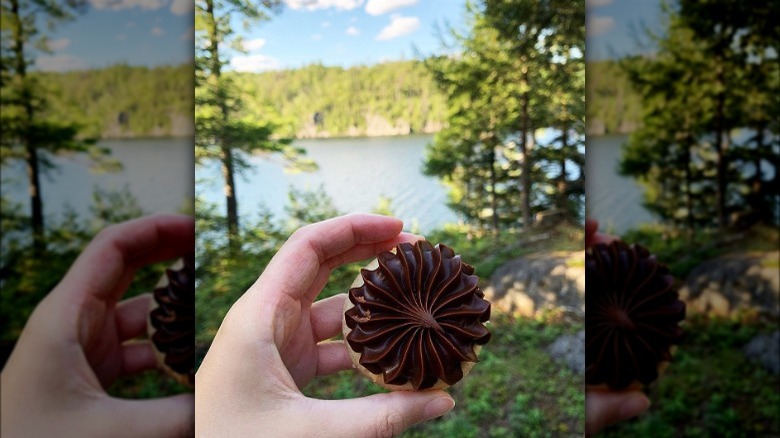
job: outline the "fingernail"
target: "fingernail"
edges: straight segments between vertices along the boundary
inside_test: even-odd
[[[427,403],[424,408],[424,417],[427,419],[432,419],[443,415],[450,411],[454,407],[455,403],[453,399],[449,397],[439,397]]]
[[[630,397],[627,401],[621,405],[620,412],[621,418],[626,419],[634,417],[640,414],[649,408],[650,402],[646,396],[637,394],[637,395]]]

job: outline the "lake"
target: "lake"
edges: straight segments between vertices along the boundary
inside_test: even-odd
[[[457,216],[446,206],[448,189],[436,178],[423,175],[421,171],[426,145],[433,140],[431,135],[412,135],[414,136],[296,140],[295,146],[306,149],[308,158],[313,159],[319,166],[318,171],[295,174],[285,173],[280,158],[255,156],[249,159],[255,168],[244,176],[237,179],[236,192],[241,217],[251,217],[263,205],[279,220],[287,217],[284,209],[288,202],[289,187],[311,191],[322,187],[332,199],[335,206],[340,212],[370,212],[376,208],[381,197],[392,199],[391,208],[395,215],[404,221],[405,228],[427,232],[449,222],[457,222]],[[224,210],[224,197],[219,163],[214,161],[198,168],[196,193],[207,201],[217,203]]]
[[[624,135],[612,135],[610,136],[589,136],[587,139],[585,172],[586,176],[586,211],[588,217],[599,221],[601,230],[619,234],[642,223],[653,223],[658,221],[642,206],[643,198],[643,189],[634,179],[621,176],[617,171],[622,145],[626,142],[628,137]]]
[[[436,178],[421,174],[426,145],[433,139],[429,134],[416,136],[298,140],[295,145],[307,149],[307,156],[317,162],[319,169],[312,173],[287,174],[278,158],[249,157],[255,169],[237,180],[240,214],[250,216],[263,205],[280,221],[287,217],[283,208],[287,205],[289,188],[312,190],[322,186],[339,210],[345,212],[370,212],[376,207],[380,196],[392,199],[392,211],[405,222],[407,228],[426,232],[459,219],[447,206],[448,189]],[[126,186],[144,211],[151,213],[178,212],[193,199],[193,170],[192,139],[175,139],[112,140],[100,142],[124,165],[123,171],[96,175],[90,172],[87,158],[79,154],[52,157],[57,169],[41,179],[45,216],[50,220],[61,217],[62,212],[69,207],[83,217],[89,217],[93,191],[96,186],[106,190],[123,190]],[[604,136],[588,138],[586,166],[586,201],[588,216],[599,220],[604,230],[622,232],[643,222],[653,222],[654,218],[641,206],[642,190],[633,179],[618,176],[616,168],[625,136]],[[2,168],[2,194],[22,206],[24,213],[29,210],[24,164],[18,161]],[[216,162],[198,169],[197,193],[209,201],[224,205],[220,171]]]
[[[92,195],[96,186],[105,191],[121,191],[126,187],[146,213],[168,213],[181,212],[186,206],[190,211],[194,197],[193,190],[194,171],[193,144],[192,138],[165,139],[103,140],[99,144],[110,149],[112,157],[123,163],[123,171],[95,174],[90,171],[88,158],[83,154],[58,155],[51,158],[56,168],[41,177],[41,191],[43,199],[45,217],[48,221],[59,219],[68,207],[84,218],[91,218],[90,207],[93,203]],[[19,160],[2,167],[2,194],[14,202],[22,204],[23,212],[29,214],[28,188],[24,163]]]

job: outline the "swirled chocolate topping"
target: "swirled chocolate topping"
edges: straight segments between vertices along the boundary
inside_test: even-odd
[[[613,389],[623,389],[636,382],[646,385],[658,378],[658,364],[671,361],[671,345],[679,343],[682,337],[682,329],[677,324],[685,318],[685,304],[678,299],[678,294],[673,285],[673,278],[664,264],[659,263],[647,249],[639,245],[628,245],[620,240],[608,244],[597,244],[587,250],[586,257],[586,383],[592,385],[604,384]]]
[[[477,285],[478,279],[472,266],[462,262],[452,249],[442,244],[434,246],[423,240],[414,244],[404,243],[398,245],[395,252],[385,251],[377,256],[379,267],[374,270],[361,269],[363,285],[349,290],[349,299],[355,306],[345,312],[346,325],[351,330],[346,339],[353,351],[360,353],[360,364],[374,374],[382,374],[385,384],[403,385],[410,381],[414,390],[431,388],[440,379],[450,386],[463,378],[461,362],[478,362],[474,349],[475,345],[485,345],[490,339],[492,333],[482,324],[490,318],[490,305]]]
[[[184,257],[184,265],[180,270],[166,269],[167,284],[154,290],[154,298],[159,306],[150,313],[151,324],[156,329],[151,339],[157,350],[165,354],[164,363],[174,371],[187,377],[190,383],[194,385],[194,372],[195,356],[194,345],[195,330],[194,325],[195,321],[194,266],[194,255]]]

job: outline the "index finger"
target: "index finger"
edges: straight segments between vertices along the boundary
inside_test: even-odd
[[[137,269],[145,265],[171,259],[192,252],[194,248],[194,220],[191,216],[177,215],[155,215],[109,226],[101,231],[84,250],[52,293],[83,294],[92,295],[100,299],[111,299],[118,300],[128,287]]]
[[[338,259],[339,263],[345,263],[362,259],[394,246],[403,226],[402,220],[390,217],[367,214],[350,214],[303,227],[294,233],[274,257],[256,283],[276,285],[271,291],[288,295],[296,299],[304,298],[316,278],[321,266],[334,259]]]

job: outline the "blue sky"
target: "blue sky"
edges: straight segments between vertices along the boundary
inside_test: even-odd
[[[644,27],[659,33],[663,30],[661,9],[659,0],[586,0],[587,10],[586,35],[586,59],[591,60],[597,60],[610,59],[631,54],[649,53],[655,49],[647,43]],[[638,36],[645,47],[637,43]]]
[[[44,26],[40,26],[49,40],[52,53],[36,55],[35,68],[48,71],[62,71],[104,67],[120,63],[143,66],[177,65],[191,60],[193,55],[193,0],[88,0],[88,9],[72,21],[59,23],[53,31],[48,31]]]
[[[463,25],[464,2],[459,0],[286,0],[282,12],[266,22],[255,23],[247,30],[237,21],[234,28],[241,31],[249,53],[233,53],[232,69],[250,71],[298,67],[316,62],[332,65],[348,66],[415,57],[415,47],[423,54],[438,53],[441,47],[435,29],[447,23],[459,27]],[[191,60],[193,53],[193,0],[88,0],[89,9],[72,21],[61,23],[52,31],[47,31],[52,53],[37,53],[35,68],[48,71],[62,71],[103,67],[119,63],[149,66],[179,64]]]
[[[453,0],[286,0],[285,10],[267,22],[255,23],[244,35],[246,54],[233,53],[231,67],[236,70],[247,71],[293,68],[317,62],[327,65],[351,66],[361,64],[373,64],[387,60],[410,59],[415,56],[415,48],[423,55],[440,53],[441,46],[436,30],[437,25],[444,30],[445,23],[462,28],[465,11],[465,2]],[[242,29],[237,22],[233,29]]]
[[[244,71],[257,71],[298,67],[317,62],[345,67],[415,57],[415,47],[424,56],[442,51],[436,29],[448,23],[458,28],[464,28],[464,0],[286,0],[282,12],[267,22],[254,23],[247,31],[237,22],[235,28],[242,31],[247,53],[233,53],[231,68]],[[53,53],[37,55],[35,67],[42,70],[57,71],[103,67],[119,63],[150,66],[178,64],[191,60],[193,53],[193,0],[89,0],[89,9],[71,22],[60,23],[48,36]],[[659,0],[587,0],[588,15],[586,56],[592,60],[610,58],[653,49],[638,47],[635,37],[644,25],[661,30]]]

